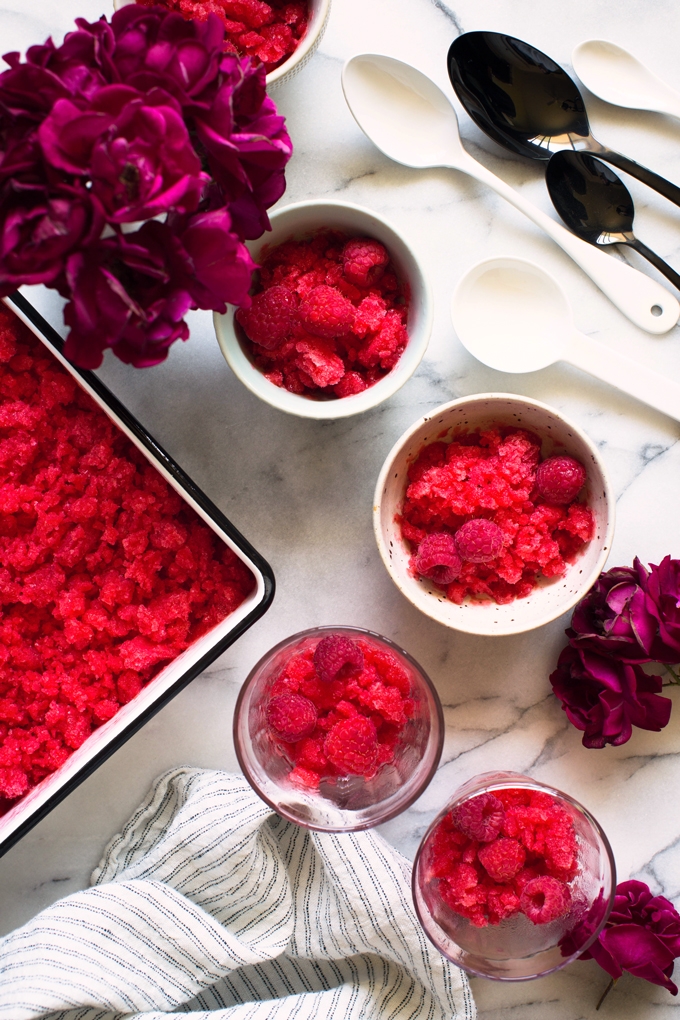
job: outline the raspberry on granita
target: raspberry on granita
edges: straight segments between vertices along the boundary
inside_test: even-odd
[[[453,581],[459,576],[462,566],[462,561],[457,549],[455,539],[451,534],[444,532],[427,534],[420,544],[414,562],[415,570],[423,576],[432,580],[438,584],[447,585]]]
[[[347,672],[354,672],[362,669],[364,665],[364,656],[362,651],[355,642],[346,636],[335,634],[330,634],[321,639],[315,649],[313,659],[315,668],[320,680],[325,683],[331,683],[343,669]]]
[[[580,462],[567,455],[548,457],[539,465],[536,475],[536,483],[539,493],[549,502],[559,504],[568,504],[575,500],[585,483],[586,479],[586,470]]]
[[[564,916],[568,911],[571,905],[571,894],[566,884],[549,875],[543,875],[531,880],[524,885],[520,895],[520,910],[535,924],[545,924]]]
[[[355,316],[355,309],[352,303],[335,288],[324,284],[313,289],[300,305],[299,312],[300,321],[308,332],[325,339],[331,339],[346,335],[351,329]]]
[[[316,727],[317,717],[317,711],[315,706],[309,699],[298,694],[290,693],[284,693],[271,699],[266,710],[267,722],[273,732],[281,739],[288,742],[294,742],[310,736]]]
[[[339,721],[329,732],[325,742],[324,749],[329,761],[342,773],[361,775],[370,778],[375,772],[378,754],[378,745],[376,727],[372,720],[364,716],[359,715]]]
[[[500,836],[478,850],[478,857],[490,877],[497,882],[507,882],[515,876],[524,865],[526,858],[526,853],[523,847],[516,840]]]
[[[484,793],[464,801],[455,808],[452,813],[453,824],[463,833],[470,838],[485,842],[489,842],[497,837],[503,825],[504,817],[504,810],[502,802],[491,793]]]
[[[297,318],[297,300],[295,294],[286,287],[279,285],[255,295],[249,309],[239,309],[236,313],[236,318],[245,331],[249,339],[267,350],[272,350],[280,346],[289,337]]]
[[[388,252],[382,244],[370,238],[354,238],[345,245],[342,254],[344,276],[350,282],[361,287],[370,287],[374,285],[381,279],[389,262]]]
[[[501,554],[503,547],[503,533],[498,525],[489,520],[482,518],[477,518],[463,524],[455,534],[455,544],[461,559],[473,563],[486,563],[495,559]]]

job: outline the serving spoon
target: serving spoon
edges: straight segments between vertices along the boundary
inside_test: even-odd
[[[347,103],[358,124],[371,141],[388,157],[406,166],[423,169],[441,167],[457,169],[488,185],[545,231],[587,274],[625,315],[643,329],[656,334],[667,332],[677,322],[680,311],[679,302],[654,280],[581,240],[540,210],[471,157],[463,147],[459,134],[456,113],[448,98],[431,79],[410,65],[385,55],[360,53],[347,62],[342,73],[342,85]]]
[[[572,64],[579,78],[593,94],[611,104],[627,108],[645,110],[669,115],[680,118],[680,93],[666,84],[631,53],[616,44],[603,40],[588,40],[575,48],[572,55]]]
[[[568,227],[584,240],[595,245],[604,246],[620,243],[628,245],[655,266],[676,288],[680,289],[680,275],[658,255],[635,236],[633,231],[634,203],[629,191],[614,171],[596,158],[586,153],[564,150],[553,154],[546,171],[546,183],[555,208]]]
[[[510,258],[491,258],[474,265],[458,283],[452,299],[451,312],[454,328],[463,346],[482,363],[500,372],[521,373],[537,371],[560,361],[568,362],[675,419],[680,421],[680,385],[586,336],[575,327],[569,302],[556,280],[536,264],[527,260]]]
[[[676,204],[680,206],[680,188],[659,175],[598,142],[591,133],[583,99],[577,85],[566,72],[548,56],[523,41],[504,34],[478,31],[463,34],[452,43],[447,58],[449,77],[461,103],[478,126],[495,141],[514,152],[535,159],[548,160],[554,152],[564,149],[574,149],[591,153],[629,173]]]

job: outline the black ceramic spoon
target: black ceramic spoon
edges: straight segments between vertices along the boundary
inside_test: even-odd
[[[554,151],[579,150],[597,155],[640,180],[676,204],[680,206],[680,187],[598,142],[591,134],[583,99],[575,83],[561,67],[540,51],[513,37],[493,32],[469,32],[458,37],[450,47],[447,60],[450,79],[459,99],[475,123],[496,142],[517,153],[534,159],[549,160]]]
[[[680,275],[633,234],[634,204],[628,189],[613,171],[598,159],[588,154],[565,150],[554,154],[549,162],[546,173],[546,183],[555,208],[568,227],[581,238],[595,245],[602,246],[619,243],[630,246],[657,268],[676,288],[680,289]]]

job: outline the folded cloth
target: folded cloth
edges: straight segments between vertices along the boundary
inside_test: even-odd
[[[412,905],[409,862],[375,833],[329,834],[308,832],[274,814],[239,775],[180,767],[161,776],[122,832],[112,840],[92,878],[93,887],[61,900],[0,941],[0,1019],[5,1020],[117,1020],[131,1016],[144,1020],[189,1014],[196,1020],[475,1020],[475,1007],[466,976],[433,948],[420,928]]]

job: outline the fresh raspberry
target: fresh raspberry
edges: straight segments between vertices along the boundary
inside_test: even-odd
[[[467,522],[460,527],[455,535],[455,543],[459,554],[462,560],[471,563],[486,563],[498,558],[503,548],[503,532],[498,525],[484,518],[477,518]]]
[[[309,699],[298,694],[290,693],[284,693],[271,699],[266,709],[267,722],[276,736],[287,742],[295,742],[311,735],[316,725],[317,719],[317,710],[315,706]]]
[[[538,467],[536,474],[536,485],[541,496],[549,502],[560,505],[572,503],[586,482],[586,471],[582,464],[570,456],[562,455],[547,458]]]
[[[315,385],[321,388],[338,385],[346,372],[342,359],[328,347],[326,343],[316,338],[305,340],[299,341],[296,345],[296,349],[300,356],[298,365],[311,379]]]
[[[524,848],[515,840],[504,837],[500,837],[478,850],[478,858],[491,878],[497,882],[507,882],[517,874],[525,863],[526,855]]]
[[[373,721],[359,714],[351,718],[344,719],[333,726],[326,739],[324,749],[329,761],[342,773],[361,775],[369,778],[374,774],[377,762],[378,752],[377,732]]]
[[[250,309],[239,309],[236,315],[237,321],[241,324],[250,340],[267,350],[274,350],[288,337],[296,321],[297,303],[295,295],[286,287],[278,284],[254,296]]]
[[[418,573],[440,585],[448,585],[459,577],[462,566],[462,562],[457,550],[455,539],[451,534],[444,532],[428,534],[420,544],[415,559],[415,567]]]
[[[502,802],[492,794],[486,793],[464,801],[452,811],[452,819],[454,826],[470,838],[484,842],[490,842],[496,838],[501,830],[504,818],[504,811]]]
[[[346,243],[342,253],[344,275],[349,282],[362,287],[369,287],[375,285],[381,278],[389,261],[389,255],[383,245],[376,241],[368,238],[355,238]]]
[[[546,924],[563,916],[569,909],[571,902],[571,895],[567,885],[552,876],[544,875],[531,880],[525,884],[520,896],[520,910],[535,924]]]
[[[360,671],[364,665],[364,656],[362,651],[355,642],[345,636],[334,634],[330,634],[321,639],[316,647],[314,654],[314,665],[321,681],[329,683],[336,679],[341,670],[347,666],[351,667],[351,671]]]
[[[355,309],[351,302],[336,289],[326,285],[314,287],[300,307],[299,312],[300,320],[309,333],[326,339],[330,339],[347,334],[351,329],[355,316]]]

